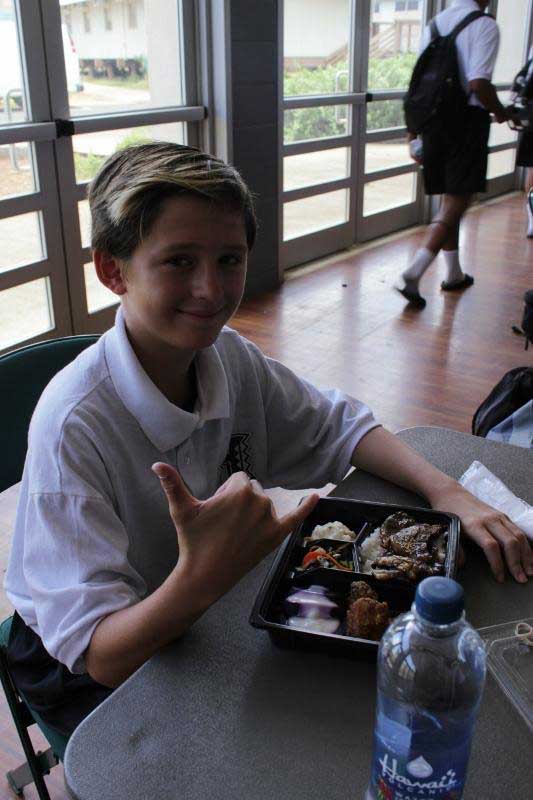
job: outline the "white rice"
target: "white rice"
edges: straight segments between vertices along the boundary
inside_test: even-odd
[[[309,538],[313,540],[320,539],[330,539],[348,542],[355,540],[356,534],[341,522],[337,521],[333,521],[324,524],[315,526]]]
[[[380,543],[379,534],[381,529],[378,527],[367,537],[364,540],[359,549],[359,552],[361,560],[361,568],[364,573],[372,573],[371,564],[385,552]]]

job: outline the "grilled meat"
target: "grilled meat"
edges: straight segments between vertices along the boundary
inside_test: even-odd
[[[379,557],[372,564],[373,573],[378,580],[390,580],[394,578],[401,578],[413,581],[417,581],[422,578],[440,574],[441,570],[441,565],[433,566],[425,562],[412,559],[404,556],[393,555]]]
[[[422,561],[429,562],[433,560],[433,546],[437,539],[445,530],[444,525],[415,524],[389,536],[389,548],[394,554],[411,558],[417,561]]]
[[[406,512],[400,511],[387,517],[381,526],[379,536],[381,545],[385,549],[389,549],[389,540],[392,535],[403,529],[415,524],[415,520],[409,516]]]

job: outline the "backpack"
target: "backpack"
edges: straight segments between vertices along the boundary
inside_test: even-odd
[[[514,79],[511,91],[515,101],[521,101],[520,104],[526,104],[528,102],[533,100],[533,59],[530,59],[519,72]]]
[[[466,115],[468,104],[468,97],[462,85],[456,47],[456,38],[468,25],[485,14],[480,10],[469,14],[446,36],[440,35],[434,18],[430,24],[431,40],[416,62],[404,103],[404,110],[407,128],[410,133],[417,134],[422,133],[435,124],[448,129],[460,126]]]
[[[498,424],[510,416],[516,411],[533,399],[533,367],[518,367],[506,373],[500,381],[493,389],[474,414],[472,422],[472,434],[484,437]]]
[[[525,65],[516,76],[511,89],[512,104],[515,114],[520,118],[520,123],[511,127],[520,130],[533,125],[533,57]]]

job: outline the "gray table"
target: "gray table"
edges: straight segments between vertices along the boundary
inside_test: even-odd
[[[376,668],[374,664],[274,648],[265,632],[252,629],[247,619],[269,563],[262,564],[210,610],[185,637],[150,660],[80,725],[69,742],[65,760],[66,783],[76,800],[194,800],[283,800],[341,800],[362,798],[368,778],[371,756]],[[490,676],[475,734],[466,798],[489,800],[524,800],[531,797],[532,738],[527,727]],[[414,428],[401,432],[400,437],[449,474],[458,478],[474,459],[480,460],[507,483],[514,492],[533,504],[533,459],[529,451],[438,428]],[[491,579],[487,566],[475,548],[469,548],[467,565],[460,578],[466,589],[468,617],[477,628],[533,615],[533,581],[524,587],[509,580],[502,586]],[[423,505],[418,497],[362,472],[354,472],[335,490],[335,495],[370,500]]]

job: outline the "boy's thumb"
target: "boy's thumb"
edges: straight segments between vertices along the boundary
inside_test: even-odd
[[[196,498],[190,493],[178,471],[170,465],[163,462],[156,462],[151,466],[152,471],[157,475],[166,494],[170,504],[172,512],[178,514],[187,508],[196,503]]]

